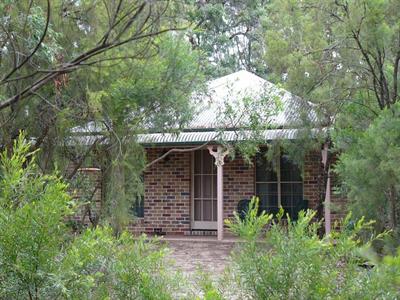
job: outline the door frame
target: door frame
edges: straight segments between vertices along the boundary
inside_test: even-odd
[[[190,216],[191,224],[191,229],[200,230],[217,230],[217,221],[195,221],[194,218],[195,213],[194,211],[195,207],[194,202],[194,158],[195,152],[194,150],[191,154],[191,184],[191,198],[190,202],[191,210],[191,218]]]

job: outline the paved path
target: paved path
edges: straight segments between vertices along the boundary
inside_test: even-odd
[[[190,277],[194,275],[198,267],[200,267],[205,271],[209,272],[210,274],[217,275],[221,274],[229,261],[229,255],[236,243],[231,242],[227,243],[222,243],[210,241],[168,241],[167,243],[172,252],[169,257],[175,261],[175,265],[187,276]]]

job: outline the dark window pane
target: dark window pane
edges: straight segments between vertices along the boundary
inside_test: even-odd
[[[256,186],[256,195],[260,196],[262,195],[266,195],[268,192],[268,188],[267,183],[257,183]]]
[[[212,176],[208,175],[203,175],[202,178],[202,198],[206,198],[211,199],[212,197]]]
[[[212,219],[212,201],[210,200],[203,200],[203,221],[211,221]]]
[[[277,178],[276,173],[273,169],[272,163],[268,161],[267,160],[264,153],[260,153],[256,155],[256,181],[261,182],[273,181],[277,181]]]
[[[281,198],[281,203],[282,207],[286,210],[286,208],[291,207],[292,205],[292,196],[290,195],[282,195]]]
[[[216,199],[217,197],[217,176],[215,175],[213,175],[213,198]]]
[[[272,195],[264,195],[260,196],[260,201],[259,203],[260,209],[265,209],[269,207],[276,207],[278,206],[278,202],[277,195],[270,194]]]
[[[277,183],[257,183],[256,186],[256,194],[259,195],[272,194],[276,194],[277,192]]]
[[[303,195],[303,184],[301,183],[294,183],[293,182],[292,187],[293,194],[299,195]]]
[[[205,174],[212,174],[213,170],[213,158],[209,152],[208,150],[203,150],[203,169],[202,173]]]
[[[284,195],[291,195],[292,193],[292,184],[290,183],[281,183],[281,194]]]
[[[200,174],[201,172],[201,161],[202,151],[200,150],[194,152],[194,174]]]
[[[194,203],[194,220],[197,221],[201,221],[201,200],[195,200]]]
[[[215,200],[212,201],[213,205],[213,221],[217,221],[217,201]]]
[[[131,206],[130,210],[132,214],[136,217],[140,217],[140,218],[144,217],[144,195],[143,193],[139,193],[137,192],[135,196],[135,194],[133,195],[134,199]],[[144,179],[143,173],[140,177],[141,182],[143,183]]]
[[[300,168],[290,160],[288,156],[282,154],[280,163],[281,173],[281,181],[302,181],[301,172]]]
[[[137,217],[144,217],[144,201],[143,196],[138,196],[134,201],[134,202],[132,206],[132,213]]]
[[[195,175],[194,178],[194,198],[201,198],[201,175]]]

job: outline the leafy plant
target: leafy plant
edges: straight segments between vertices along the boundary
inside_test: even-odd
[[[166,248],[156,241],[149,241],[144,235],[135,240],[130,233],[125,232],[118,238],[114,237],[112,229],[108,227],[103,228],[99,227],[93,230],[88,230],[72,242],[67,248],[59,262],[59,267],[52,292],[54,297],[60,294],[63,298],[80,299],[103,299],[107,298],[116,299],[173,299],[172,294],[177,292],[179,279],[169,272],[169,265],[164,257],[168,253]]]
[[[398,238],[400,234],[400,213],[399,209],[400,203],[400,166],[399,162],[400,154],[400,107],[398,103],[390,109],[383,111],[361,135],[357,140],[348,145],[347,149],[341,156],[336,168],[337,168],[349,197],[352,208],[359,218],[362,214],[369,219],[373,219],[377,221],[376,226],[376,230],[392,229],[396,240],[394,244],[398,244]]]
[[[11,155],[7,150],[1,154],[0,177],[0,299],[173,299],[182,280],[170,273],[172,269],[165,257],[167,249],[157,241],[149,240],[144,236],[137,239],[127,232],[122,232],[118,239],[114,236],[111,227],[98,227],[94,230],[86,229],[81,235],[73,236],[66,224],[67,217],[73,214],[76,206],[67,192],[67,186],[56,175],[42,175],[35,162],[35,153],[30,152],[31,146],[21,134],[14,145]]]
[[[14,299],[21,298],[37,299],[41,297],[41,289],[46,286],[56,268],[56,259],[63,244],[66,240],[66,228],[64,218],[72,213],[73,204],[66,191],[67,186],[56,176],[41,174],[35,163],[34,153],[29,153],[30,145],[21,134],[16,142],[11,155],[6,150],[1,154],[0,179],[0,298]]]
[[[363,218],[351,226],[347,226],[351,218],[351,214],[340,224],[335,227],[347,229],[333,231],[331,235],[320,238],[316,231],[322,225],[314,220],[315,212],[311,210],[300,212],[297,222],[289,219],[287,225],[281,224],[282,213],[277,216],[277,220],[272,220],[272,216],[257,216],[257,200],[253,199],[248,215],[244,221],[236,218],[234,223],[227,223],[232,231],[239,234],[246,240],[233,254],[233,260],[232,271],[235,282],[239,285],[245,298],[256,299],[354,299],[358,298],[367,299],[394,299],[400,296],[398,285],[400,270],[398,262],[399,256],[386,257],[382,260],[377,259],[371,249],[371,242],[382,237],[381,235],[370,238],[365,244],[359,237],[360,233],[371,228],[372,222],[365,222]],[[270,227],[265,235],[261,231],[270,219]]]

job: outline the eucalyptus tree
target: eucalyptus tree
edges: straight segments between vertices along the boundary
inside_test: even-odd
[[[100,167],[109,170],[125,166],[139,174],[141,170],[140,165],[143,160],[142,151],[133,138],[135,133],[153,128],[169,129],[173,124],[183,124],[190,114],[188,96],[202,79],[198,66],[202,60],[198,51],[191,50],[186,40],[182,38],[180,32],[191,26],[185,15],[193,9],[192,3],[176,1],[137,1],[129,0],[107,1],[54,1],[38,0],[25,2],[3,1],[0,6],[2,24],[0,30],[0,65],[2,70],[0,80],[0,147],[12,150],[13,141],[22,129],[28,137],[35,139],[31,150],[41,148],[39,164],[43,172],[49,172],[57,166],[67,179],[72,179],[80,166],[90,159]],[[75,143],[70,138],[71,128],[84,127],[91,122],[102,125],[101,135],[82,143]],[[115,200],[126,189],[116,189]],[[110,172],[115,175],[123,176],[124,172]],[[119,181],[123,186],[128,179]]]
[[[263,51],[263,35],[261,25],[262,16],[265,15],[267,0],[252,0],[248,1],[228,0],[221,1],[215,0],[210,1],[196,1],[194,10],[188,15],[188,19],[192,21],[193,25],[187,35],[194,49],[200,49],[205,52],[210,63],[205,70],[206,74],[211,77],[223,76],[243,68],[260,74],[264,73],[266,64],[260,59]]]
[[[115,1],[53,1],[39,0],[37,1],[2,1],[0,8],[1,27],[0,32],[0,64],[2,72],[0,79],[0,101],[1,145],[10,147],[12,140],[18,135],[18,131],[24,129],[28,135],[36,137],[36,148],[49,136],[54,135],[53,129],[60,116],[68,110],[68,117],[87,119],[90,114],[87,100],[81,91],[86,89],[85,85],[96,80],[91,75],[93,66],[107,66],[112,62],[116,64],[124,60],[138,60],[147,58],[149,52],[158,47],[154,38],[169,31],[184,30],[190,24],[182,18],[190,7],[177,1],[159,1],[155,2],[123,0]],[[120,53],[118,49],[127,49]]]
[[[139,133],[158,132],[177,132],[191,119],[194,106],[190,99],[193,91],[201,88],[203,77],[200,71],[199,61],[203,58],[199,52],[191,50],[190,44],[180,35],[168,35],[155,40],[158,47],[148,54],[150,58],[130,64],[121,64],[111,70],[120,74],[116,81],[113,75],[101,75],[99,70],[98,76],[102,78],[102,86],[95,86],[88,94],[91,107],[96,107],[94,119],[101,128],[101,136],[107,139],[105,145],[96,153],[95,158],[102,169],[105,176],[106,190],[105,198],[107,211],[103,211],[106,215],[111,217],[115,229],[119,231],[121,224],[129,220],[130,208],[142,191],[141,176],[145,169],[147,160],[143,148],[138,142],[137,138]]]
[[[385,110],[389,110],[395,117],[397,113],[396,104],[399,100],[400,26],[400,2],[390,0],[385,1],[365,0],[342,1],[271,1],[267,10],[267,16],[263,21],[265,32],[265,59],[268,63],[270,80],[283,82],[289,90],[316,104],[320,111],[330,121],[328,125],[334,129],[331,133],[336,150],[346,153],[340,157],[340,165],[338,169],[351,199],[355,200],[353,208],[358,213],[366,212],[363,208],[381,207],[382,202],[396,204],[387,206],[384,215],[381,209],[372,209],[367,216],[381,220],[380,224],[390,224],[394,227],[393,222],[399,197],[398,184],[390,169],[380,168],[379,175],[373,167],[376,158],[384,165],[395,163],[392,157],[383,153],[379,143],[387,141],[386,150],[391,153],[398,147],[398,140],[393,137],[394,132],[389,124],[394,121]],[[365,181],[367,177],[376,184],[369,184]],[[373,121],[382,114],[379,120]],[[386,177],[393,179],[387,182]]]

